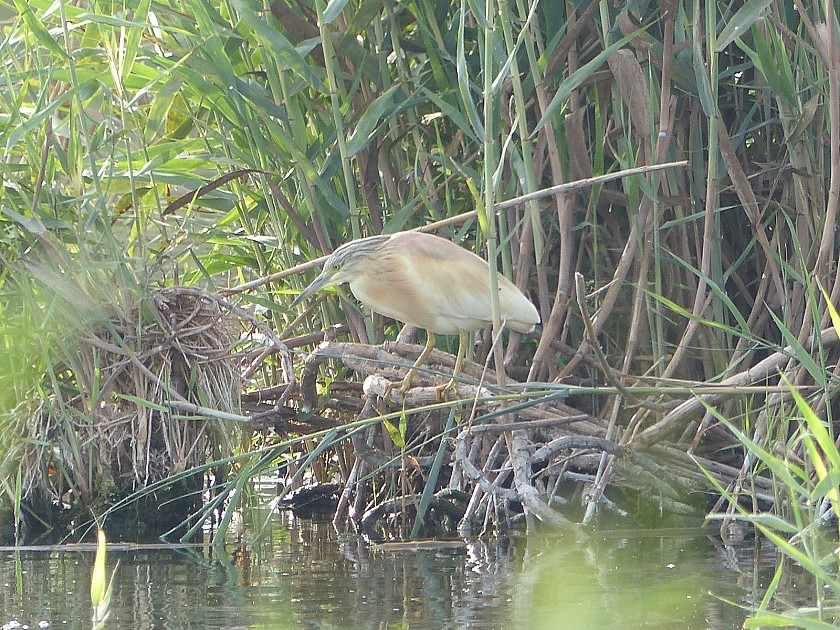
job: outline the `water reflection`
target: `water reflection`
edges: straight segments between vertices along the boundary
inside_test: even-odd
[[[546,536],[427,547],[369,547],[357,538],[337,537],[328,526],[292,521],[253,547],[240,543],[224,548],[138,549],[109,552],[109,563],[120,560],[112,607],[111,628],[187,629],[194,628],[468,628],[472,629],[611,628],[740,628],[744,617],[737,607],[722,603],[719,597],[742,602],[759,598],[760,579],[738,580],[749,574],[732,567],[733,558],[751,569],[753,548],[743,548],[734,556],[697,532],[674,535],[603,534],[582,542],[568,536]],[[40,620],[53,628],[89,628],[90,604],[88,593],[92,551],[0,553],[0,611],[0,624],[15,621],[35,628]]]
[[[595,538],[582,545],[558,544],[556,539],[529,540],[521,570],[517,572],[512,609],[512,628],[740,628],[745,618],[736,607],[724,604],[715,596],[737,599],[736,574],[724,568],[718,561],[709,540],[702,537],[669,536],[629,537],[614,534]]]

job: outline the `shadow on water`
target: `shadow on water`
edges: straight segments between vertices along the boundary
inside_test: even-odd
[[[419,628],[539,629],[546,628],[740,628],[745,616],[738,608],[721,600],[751,603],[761,597],[763,578],[754,576],[755,548],[723,548],[697,531],[612,532],[596,535],[583,544],[561,535],[425,546],[368,546],[356,538],[336,536],[329,526],[290,520],[257,546],[229,545],[224,549],[200,548],[111,550],[108,564],[119,561],[109,628]],[[0,557],[2,623],[17,622],[31,627],[90,628],[90,603],[88,592],[93,551],[3,552]]]

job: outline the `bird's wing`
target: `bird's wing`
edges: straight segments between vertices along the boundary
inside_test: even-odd
[[[483,259],[445,239],[415,232],[403,234],[401,261],[405,275],[415,286],[414,291],[419,295],[428,314],[438,320],[436,332],[452,334],[460,330],[474,330],[492,320],[489,285],[488,266]],[[499,299],[502,318],[527,324],[524,328],[529,329],[540,320],[531,302],[512,284],[500,274],[499,279]]]

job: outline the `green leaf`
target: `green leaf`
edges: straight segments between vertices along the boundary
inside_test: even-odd
[[[732,301],[726,291],[722,289],[715,281],[695,267],[684,260],[672,252],[666,251],[678,264],[689,270],[699,278],[703,279],[715,295],[720,299],[737,323],[744,335],[749,334],[750,328],[740,311]]]
[[[840,336],[840,315],[835,307],[831,301],[830,296],[822,286],[820,286],[821,291],[825,300],[827,309],[828,309],[833,326],[836,333]]]
[[[836,630],[836,626],[832,624],[824,622],[805,616],[805,614],[798,611],[790,611],[783,613],[778,613],[767,611],[758,614],[745,620],[743,626],[745,628],[789,628],[794,627],[806,630]]]
[[[761,16],[761,15],[774,0],[747,0],[727,23],[718,36],[716,44],[716,52],[719,53],[723,50],[737,38],[743,36]]]
[[[407,414],[405,408],[403,408],[400,414],[399,427],[399,431],[404,443],[405,443],[405,437],[407,433]]]
[[[804,442],[809,451],[811,463],[815,469],[819,482],[811,495],[824,496],[828,497],[835,511],[840,510],[840,495],[836,481],[840,471],[840,455],[834,441],[824,423],[816,414],[808,403],[788,380],[784,374],[782,374],[783,381],[787,384],[800,412],[804,418],[810,435],[805,435]],[[811,437],[811,435],[816,441],[820,448],[818,450]],[[831,484],[826,487],[826,480],[832,480]]]
[[[811,494],[812,503],[820,503],[823,498],[827,497],[834,502],[837,497],[832,497],[840,486],[840,471],[835,470],[827,473],[814,487]]]
[[[445,453],[447,440],[441,439],[435,458],[428,474],[417,510],[417,515],[410,534],[412,540],[418,537],[427,511],[438,482]],[[450,410],[447,423],[441,436],[444,437],[450,434],[454,426],[456,409],[453,406]]]
[[[791,462],[782,460],[763,448],[756,442],[751,439],[715,408],[704,403],[708,411],[731,431],[738,441],[763,462],[790,492],[804,497],[808,497],[808,492],[796,478],[793,473],[803,479],[807,479],[807,475]]]
[[[37,235],[44,234],[46,231],[45,227],[38,218],[24,216],[6,207],[0,207],[0,212],[8,217],[12,220],[20,225],[29,232]]]
[[[291,42],[280,32],[270,26],[263,17],[257,15],[244,0],[234,0],[234,6],[242,18],[251,28],[259,41],[279,60],[281,68],[287,68],[293,71],[295,75],[302,79],[310,86],[323,94],[328,93],[324,83],[314,72]]]
[[[555,113],[567,100],[571,93],[600,68],[614,52],[646,30],[647,26],[629,34],[604,50],[594,58],[574,72],[561,83],[543,115],[530,135],[534,137],[543,126],[549,122]]]
[[[64,60],[69,60],[71,56],[62,48],[61,48],[40,20],[34,13],[30,5],[22,0],[14,0],[15,5],[19,12],[25,24],[37,41],[51,52]]]
[[[479,192],[474,179],[470,177],[470,179],[465,180],[468,188],[475,202],[477,217],[482,233],[487,233],[489,227],[487,214],[485,210],[482,197]]]
[[[707,67],[702,56],[702,50],[699,41],[695,40],[692,46],[692,64],[694,71],[697,90],[700,101],[704,114],[708,117],[714,117],[716,108],[708,74],[706,70]]]
[[[322,17],[323,23],[328,24],[332,23],[338,16],[347,4],[348,0],[330,0],[330,1],[324,11]]]
[[[466,61],[465,48],[465,19],[466,7],[463,3],[461,7],[458,36],[456,59],[457,79],[460,96],[473,132],[483,142],[485,133],[481,118],[472,95],[470,85],[470,79]]]
[[[97,546],[92,574],[90,591],[92,604],[97,607],[101,604],[104,599],[107,586],[106,559],[106,536],[104,531],[100,529],[97,533]]]
[[[35,129],[43,124],[45,120],[49,119],[54,113],[59,108],[74,97],[84,86],[76,85],[71,88],[63,92],[52,102],[42,107],[27,120],[22,124],[15,128],[8,136],[6,146],[11,147],[17,143],[20,139],[28,135]]]
[[[794,524],[787,521],[775,515],[768,513],[763,513],[759,514],[745,514],[741,515],[721,514],[714,514],[707,517],[711,520],[734,520],[747,522],[753,524],[761,524],[774,530],[790,534],[795,534],[799,532],[799,528]]]
[[[701,317],[696,316],[689,310],[664,296],[657,294],[650,290],[642,287],[643,292],[675,313],[689,320],[696,321],[701,324],[708,327],[717,329],[734,336],[743,337],[759,342],[759,340],[747,330],[739,329],[717,321]]]
[[[795,336],[775,314],[772,310],[768,311],[782,334],[788,346],[792,348],[796,358],[806,369],[815,382],[823,388],[827,387],[827,377],[826,370],[818,365],[808,352],[799,342]]]
[[[394,112],[395,108],[394,98],[396,93],[400,88],[396,84],[369,104],[356,125],[352,135],[346,144],[347,156],[352,157],[365,148],[370,142],[374,130],[383,117]]]
[[[154,410],[163,413],[168,413],[172,410],[168,406],[155,403],[141,397],[129,394],[118,394],[117,397],[124,400],[131,402],[139,406]]]
[[[823,452],[828,458],[832,469],[840,473],[840,455],[834,441],[828,431],[825,424],[816,414],[810,406],[792,384],[790,384],[786,377],[781,375],[790,388],[791,394],[795,401],[800,412],[805,419],[809,430],[816,440]]]
[[[789,59],[785,54],[786,49],[773,28],[769,28],[765,31],[770,42],[765,37],[761,30],[754,26],[751,30],[751,34],[754,50],[747,45],[742,38],[736,39],[736,43],[750,58],[756,68],[765,78],[772,94],[784,104],[797,103],[795,83],[792,78]]]
[[[394,424],[387,420],[383,419],[382,423],[383,422],[393,442],[398,448],[403,449],[405,448],[405,441],[400,431]]]
[[[421,93],[440,109],[442,113],[448,117],[457,127],[461,131],[466,135],[468,139],[474,142],[479,142],[478,138],[470,124],[461,112],[439,95],[424,87],[420,88]]]
[[[137,54],[140,49],[140,44],[143,34],[148,26],[144,24],[143,26],[136,26],[128,28],[124,47],[125,51],[125,56],[121,67],[123,80],[131,74]],[[151,0],[141,0],[135,9],[134,14],[135,20],[139,22],[145,22],[150,8]]]

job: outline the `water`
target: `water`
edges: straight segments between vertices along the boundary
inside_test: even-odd
[[[753,571],[755,554],[752,545],[739,549],[725,548],[698,531],[608,532],[578,543],[570,536],[549,535],[422,548],[369,547],[356,538],[337,536],[329,526],[291,519],[255,547],[240,543],[220,548],[202,547],[108,551],[109,568],[119,559],[109,628],[177,629],[254,628],[416,629],[465,628],[475,629],[610,628],[740,628],[745,616],[739,608],[722,600],[744,603],[759,601],[767,577]],[[93,550],[4,552],[0,553],[0,624],[21,623],[19,627],[90,628],[89,579]]]

